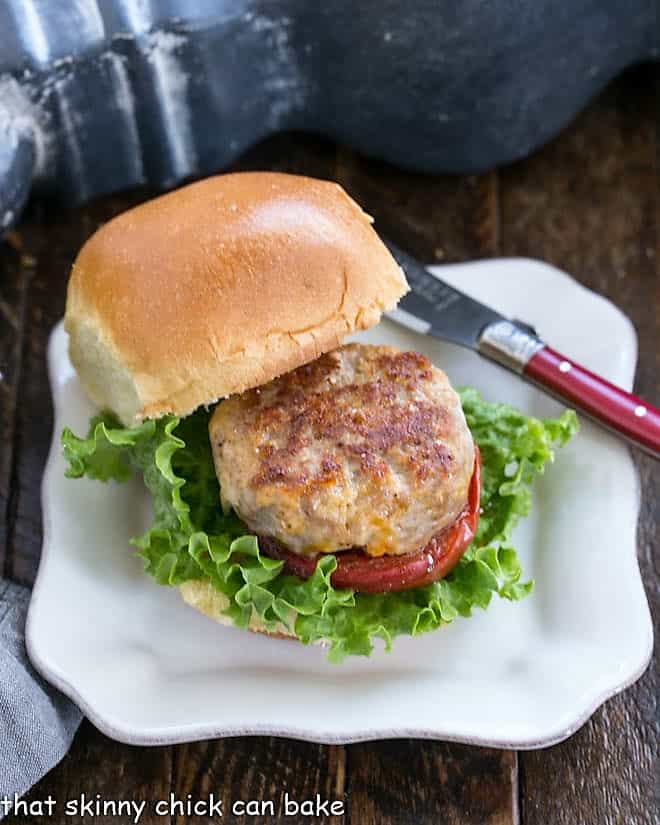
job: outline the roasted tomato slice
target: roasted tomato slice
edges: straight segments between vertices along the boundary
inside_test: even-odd
[[[458,562],[475,535],[479,516],[480,490],[480,452],[475,446],[475,463],[468,493],[468,501],[464,510],[454,523],[436,535],[420,550],[405,555],[372,557],[360,550],[344,551],[336,554],[337,567],[330,579],[335,588],[348,588],[358,592],[379,593],[406,590],[426,585],[446,576]],[[260,550],[269,557],[283,560],[285,571],[305,579],[314,573],[319,555],[304,556],[291,552],[271,539],[259,537]]]

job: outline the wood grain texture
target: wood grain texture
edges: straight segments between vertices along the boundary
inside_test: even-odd
[[[572,273],[581,282],[610,298],[633,320],[639,336],[639,367],[634,389],[656,405],[660,400],[660,185],[658,159],[659,74],[645,67],[620,80],[566,132],[537,156],[500,174],[502,254],[538,256]],[[658,573],[658,526],[660,522],[660,464],[638,454],[636,460],[642,483],[642,506],[638,535],[640,564],[656,627],[656,654],[648,671],[634,687],[608,702],[573,738],[551,750],[521,754],[522,822],[530,825],[588,823],[603,825],[622,823],[650,824],[658,822],[658,747],[660,727],[657,705],[659,683],[657,663],[660,610],[660,579]]]
[[[517,795],[517,761],[515,752],[415,740],[398,740],[394,742],[366,743],[350,747],[348,762],[349,822],[353,825],[408,825],[412,823],[442,823],[446,825],[507,825],[518,822]]]
[[[15,425],[17,390],[22,350],[22,334],[27,276],[26,269],[21,263],[21,239],[19,233],[13,233],[3,241],[0,250],[0,576],[4,572],[7,559],[6,548],[10,522],[15,498],[10,493],[13,488],[12,480],[14,469],[13,463],[15,452]]]
[[[35,577],[41,548],[41,515],[38,491],[44,464],[51,438],[52,406],[47,387],[46,345],[50,329],[63,313],[64,272],[67,268],[61,257],[76,242],[71,236],[77,234],[70,223],[62,234],[29,227],[24,230],[23,239],[34,260],[34,272],[29,285],[25,322],[26,330],[22,356],[22,368],[18,391],[15,443],[16,455],[13,492],[15,508],[8,538],[8,574],[15,580],[29,585]],[[47,249],[47,254],[41,255],[41,248]]]
[[[224,804],[224,816],[233,823],[264,821],[271,823],[306,821],[331,823],[337,825],[345,821],[343,816],[323,816],[318,819],[287,815],[285,808],[285,792],[291,801],[301,803],[305,800],[314,800],[317,793],[322,800],[335,801],[345,804],[345,749],[341,746],[325,746],[283,739],[260,737],[238,739],[228,739],[183,745],[176,749],[173,789],[178,798],[183,799],[189,794],[195,799],[207,799],[211,793],[221,794]],[[232,806],[238,802],[249,803],[273,802],[272,812],[266,807],[263,819],[242,814],[244,808],[237,808],[232,814]],[[202,816],[194,820],[202,825],[218,822],[214,817]],[[185,825],[186,818],[178,814],[173,821],[175,825]]]
[[[466,177],[431,176],[399,170],[382,163],[368,160],[345,149],[338,152],[336,178],[353,197],[374,217],[376,230],[394,241],[403,248],[428,262],[454,262],[476,257],[487,257],[497,254],[499,232],[497,204],[497,177],[494,172],[478,178],[472,176]]]

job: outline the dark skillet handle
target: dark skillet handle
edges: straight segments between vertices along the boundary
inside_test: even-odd
[[[479,350],[482,354],[513,370],[562,401],[576,408],[598,423],[629,441],[632,446],[642,449],[656,459],[660,459],[660,411],[650,403],[618,387],[547,346],[530,332],[507,320],[488,325],[480,337]]]

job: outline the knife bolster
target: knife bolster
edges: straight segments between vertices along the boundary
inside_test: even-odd
[[[517,373],[522,373],[526,365],[531,359],[544,345],[539,338],[507,320],[500,320],[492,323],[485,327],[479,337],[477,348],[480,354]]]

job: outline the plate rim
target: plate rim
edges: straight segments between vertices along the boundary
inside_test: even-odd
[[[55,424],[59,418],[61,401],[53,391],[55,384],[53,353],[53,341],[64,324],[61,319],[50,332],[48,342],[48,375],[53,403],[53,431],[40,488],[43,528],[42,552],[30,600],[26,622],[25,642],[29,659],[39,674],[75,703],[96,728],[111,738],[130,745],[157,746],[237,736],[272,736],[322,744],[349,744],[359,742],[409,738],[442,741],[511,750],[534,750],[551,746],[565,740],[582,727],[600,706],[635,683],[647,669],[653,652],[654,633],[647,596],[637,554],[637,541],[633,543],[633,570],[643,590],[646,621],[645,650],[636,667],[620,679],[599,691],[567,724],[561,725],[539,737],[484,737],[444,732],[442,726],[368,729],[332,733],[318,729],[253,724],[248,727],[207,724],[179,725],[158,730],[142,729],[123,724],[95,710],[93,706],[65,676],[40,653],[38,639],[34,629],[48,561],[53,549],[51,534],[52,516],[46,492],[52,470],[54,452],[59,449],[59,438]],[[633,345],[631,380],[637,365],[638,343],[636,330],[630,318],[608,298],[593,291],[564,271],[543,261],[525,256],[475,260],[444,265],[428,265],[429,270],[435,275],[447,267],[472,267],[504,262],[531,265],[552,272],[572,288],[578,288],[592,298],[609,306],[625,324]],[[628,457],[633,465],[636,486],[635,531],[638,525],[641,502],[641,485],[639,472],[628,450]]]

